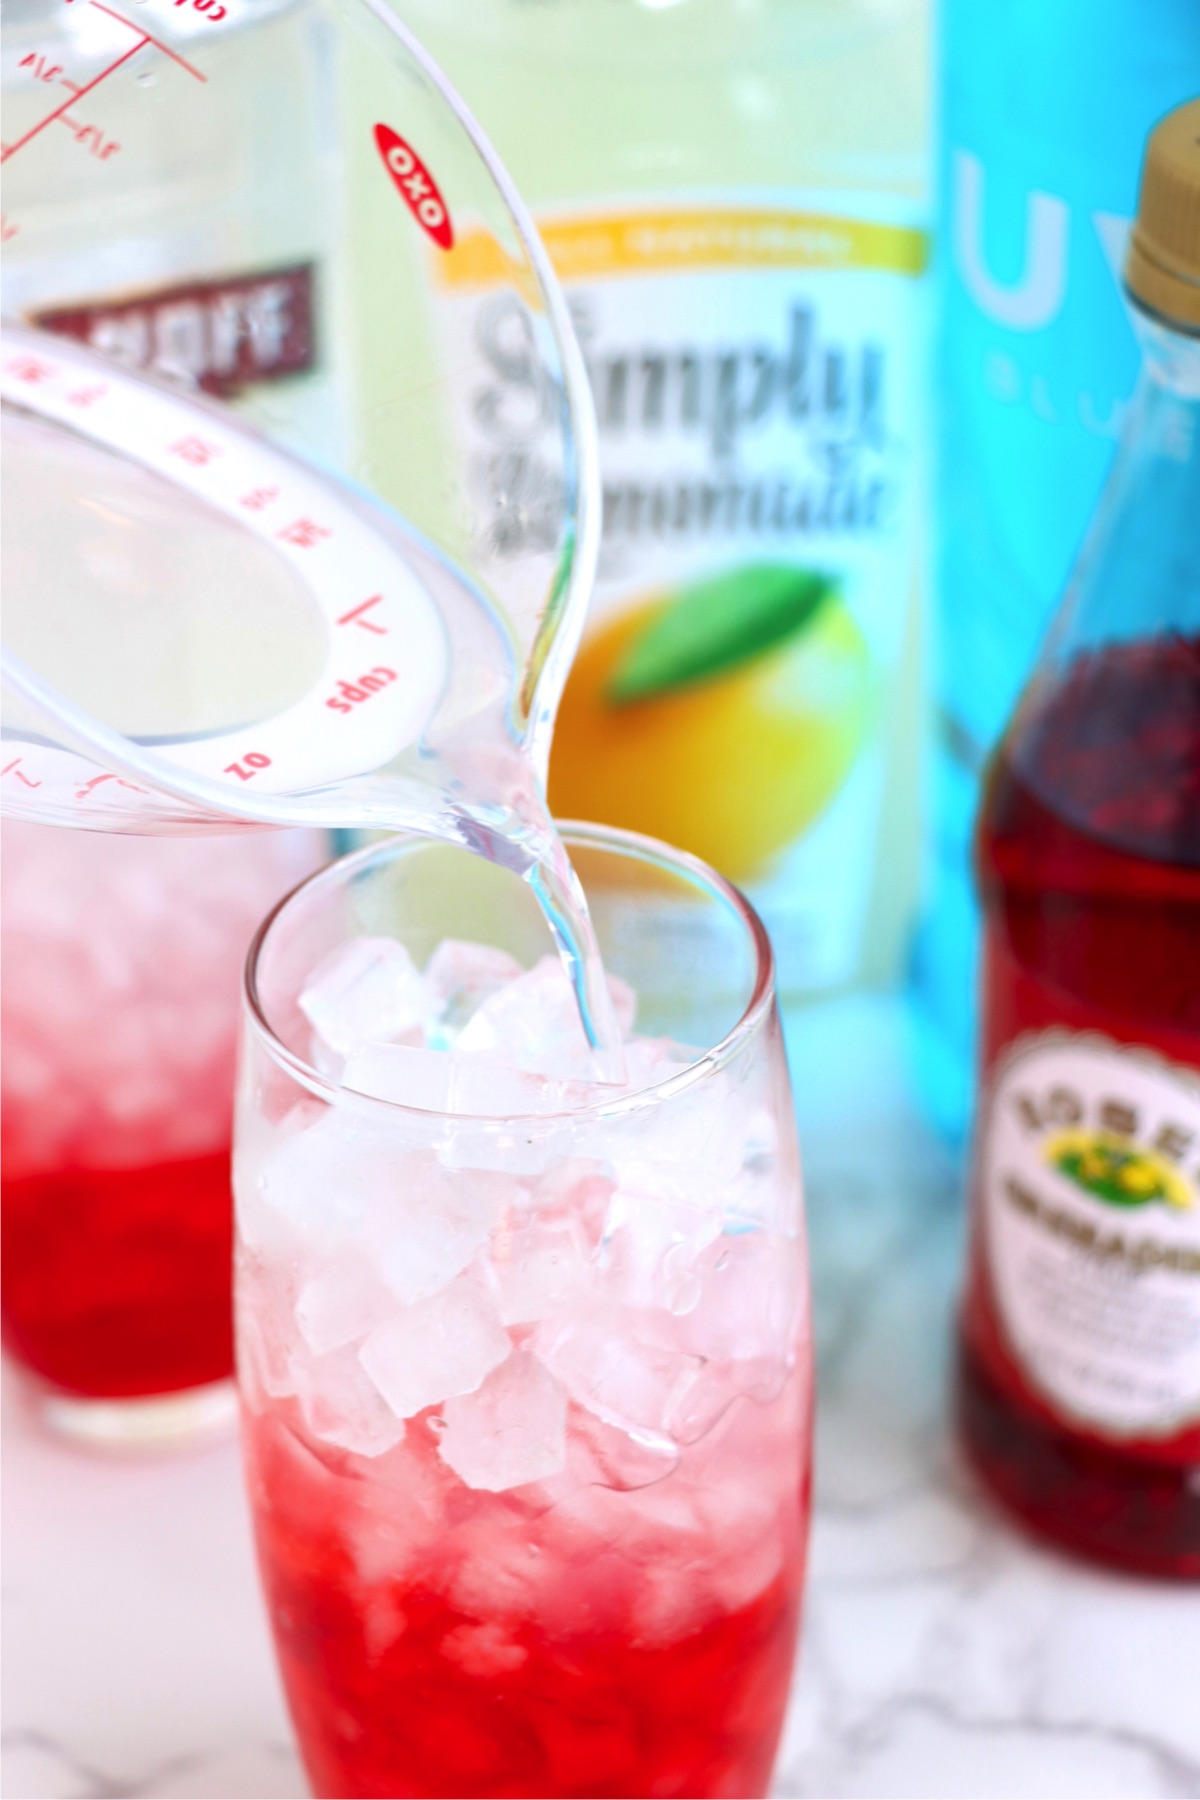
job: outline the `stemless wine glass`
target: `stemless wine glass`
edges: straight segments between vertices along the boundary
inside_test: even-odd
[[[572,1005],[565,978],[541,961],[547,935],[527,888],[510,874],[449,847],[409,838],[366,849],[308,880],[270,915],[251,950],[235,1151],[238,1337],[246,1454],[261,1567],[290,1705],[310,1778],[318,1795],[762,1794],[782,1724],[796,1637],[809,1512],[811,1355],[799,1158],[767,936],[745,899],[701,863],[634,834],[577,824],[562,831],[586,891],[626,1031],[627,1087],[529,1072],[552,1043],[561,1059]],[[378,1096],[420,1091],[420,1105]]]
[[[44,1422],[77,1440],[113,1449],[178,1445],[232,1428],[237,1411],[233,1381],[230,1158],[240,972],[247,944],[267,906],[328,856],[319,833],[259,833],[192,839],[121,838],[6,819],[0,825],[3,985],[0,995],[3,1261],[0,1275],[3,1339]]]
[[[330,828],[403,824],[480,842],[546,760],[552,717],[580,625],[599,532],[596,454],[584,366],[544,253],[512,184],[459,97],[383,0],[12,0],[0,29],[5,181],[0,336],[5,506],[0,802],[7,817],[3,1337],[61,1427],[114,1444],[176,1438],[232,1410],[227,1157],[240,964],[248,937],[270,903],[323,856],[321,837],[160,845],[58,837],[52,827],[141,834],[226,833],[267,822]],[[489,455],[461,427],[479,397],[461,348],[481,263],[506,350],[523,369],[525,412],[503,411]]]

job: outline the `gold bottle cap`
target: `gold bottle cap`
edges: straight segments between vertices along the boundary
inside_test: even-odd
[[[1160,120],[1148,139],[1142,168],[1138,207],[1126,258],[1125,281],[1132,296],[1157,315],[1185,329],[1200,330],[1200,102],[1198,98],[1179,107]]]

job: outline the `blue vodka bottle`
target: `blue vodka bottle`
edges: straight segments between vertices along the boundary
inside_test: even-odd
[[[934,535],[935,653],[929,899],[914,966],[920,1080],[927,1104],[943,1130],[961,1136],[969,1112],[974,1054],[978,913],[971,886],[969,848],[983,767],[1024,684],[1107,471],[1140,360],[1119,275],[1142,143],[1155,119],[1200,90],[1200,0],[1007,0],[999,8],[970,0],[941,0],[940,314]]]

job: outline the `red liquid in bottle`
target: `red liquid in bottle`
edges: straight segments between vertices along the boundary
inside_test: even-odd
[[[143,1168],[70,1170],[6,1181],[0,1191],[3,1225],[3,1316],[5,1345],[32,1371],[60,1389],[92,1397],[123,1398],[171,1393],[231,1377],[233,1370],[231,1302],[232,1224],[229,1153],[225,1152]]]
[[[978,859],[986,914],[982,1120],[976,1155],[973,1254],[961,1328],[958,1401],[961,1434],[972,1460],[998,1495],[1037,1530],[1081,1552],[1130,1569],[1200,1576],[1200,1392],[1190,1389],[1185,1341],[1200,1347],[1200,1142],[1192,1096],[1200,1096],[1200,638],[1166,636],[1081,655],[1049,699],[1020,715],[993,772],[982,818]],[[1012,1243],[1016,1262],[998,1266]]]

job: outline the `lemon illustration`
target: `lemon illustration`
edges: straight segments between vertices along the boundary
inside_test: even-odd
[[[1123,1138],[1108,1133],[1073,1130],[1058,1134],[1044,1149],[1047,1160],[1078,1187],[1111,1206],[1135,1207],[1158,1201],[1183,1210],[1192,1204],[1192,1195],[1186,1179],[1165,1160]]]
[[[558,717],[550,769],[550,802],[557,816],[590,819],[642,831],[699,855],[733,879],[753,878],[814,823],[841,787],[865,738],[874,710],[874,683],[866,641],[831,579],[816,571],[758,563],[673,592],[654,592],[600,625],[586,639],[571,673]]]

